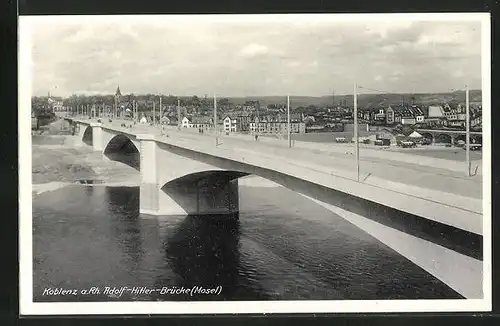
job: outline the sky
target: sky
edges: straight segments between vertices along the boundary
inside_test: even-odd
[[[481,89],[481,24],[477,21],[442,20],[434,21],[399,19],[355,20],[337,19],[335,14],[320,19],[292,16],[258,20],[212,16],[208,19],[197,16],[168,16],[137,19],[122,17],[91,19],[76,16],[59,20],[54,16],[49,19],[32,20],[30,24],[32,48],[32,90],[35,95],[69,96],[73,94],[112,94],[119,84],[122,93],[158,93],[182,96],[200,96],[216,94],[229,97],[252,96],[322,96],[334,94],[352,94],[354,83],[364,86],[360,93],[388,92],[401,93],[445,92],[454,89],[463,89],[466,83],[473,89]]]

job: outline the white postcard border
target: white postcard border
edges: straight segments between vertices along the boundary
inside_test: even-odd
[[[491,54],[490,13],[420,13],[418,14],[334,14],[335,21],[386,21],[405,22],[409,20],[430,21],[481,21],[482,31],[482,90],[483,112],[483,281],[483,299],[443,300],[319,300],[297,301],[245,301],[223,302],[121,302],[33,303],[32,203],[31,121],[32,58],[31,53],[31,23],[48,22],[52,24],[82,21],[108,23],[121,21],[151,23],[156,19],[165,20],[165,16],[138,15],[134,16],[23,16],[19,17],[19,105],[18,109],[19,143],[19,238],[20,270],[19,275],[20,315],[95,315],[124,314],[232,314],[287,313],[360,313],[383,312],[453,312],[458,311],[469,312],[492,311],[492,276],[491,175]],[[266,21],[270,22],[308,20],[312,18],[315,22],[331,20],[332,14],[307,14],[273,15],[196,15],[168,16],[168,20],[181,20],[192,19],[210,21],[232,21],[245,22]]]

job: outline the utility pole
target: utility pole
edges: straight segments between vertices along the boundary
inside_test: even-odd
[[[162,114],[163,116],[162,111],[163,113],[162,106],[162,96],[160,93],[160,101],[159,99],[160,107],[160,119],[159,117],[160,121],[160,125],[162,125]]]
[[[359,145],[358,128],[358,124],[357,103],[357,86],[355,82],[354,87],[353,99],[354,101],[354,128],[355,148],[356,169],[357,173],[357,180],[359,183]]]
[[[466,108],[465,106],[466,112],[466,156],[467,172],[468,176],[470,176],[471,167],[470,156],[470,123],[469,102],[469,89],[467,84],[466,86]]]
[[[180,99],[178,99],[177,102],[177,110],[178,126],[178,130],[181,130],[181,122],[180,105]]]
[[[153,114],[153,117],[152,122],[154,127],[155,125],[155,102],[153,99],[153,106],[152,110]]]
[[[260,115],[259,110],[260,112],[260,107],[255,108],[257,109],[257,119],[256,134],[259,135],[260,131]]]
[[[288,95],[287,97],[287,125],[288,147],[291,148],[291,130],[290,113],[290,100]]]
[[[218,146],[218,141],[217,124],[217,102],[215,92],[214,95],[214,129],[215,133],[216,147]]]

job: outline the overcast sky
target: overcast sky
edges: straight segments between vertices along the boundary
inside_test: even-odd
[[[320,96],[332,94],[351,94],[354,81],[367,87],[389,92],[439,92],[463,87],[467,83],[478,90],[481,86],[481,26],[479,22],[442,21],[390,21],[356,22],[336,21],[332,14],[331,21],[294,19],[273,21],[221,21],[202,19],[172,19],[167,16],[160,20],[136,21],[125,18],[107,22],[91,22],[75,17],[69,21],[57,22],[56,18],[32,24],[33,64],[33,91],[35,95],[46,95],[49,90],[53,95],[66,96],[76,93],[113,93],[119,83],[122,93],[156,93],[201,96],[215,92],[221,96],[290,95]]]

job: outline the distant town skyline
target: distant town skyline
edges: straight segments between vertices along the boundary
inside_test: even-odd
[[[251,96],[320,96],[353,94],[353,82],[378,91],[359,89],[359,93],[442,93],[464,88],[467,83],[470,89],[481,89],[481,21],[444,20],[440,21],[379,20],[336,21],[336,15],[331,15],[331,19],[297,19],[296,14],[274,20],[253,21],[246,19],[239,21],[222,16],[214,16],[210,19],[195,17],[151,16],[147,21],[124,17],[120,19],[103,17],[96,21],[75,16],[69,20],[63,16],[42,17],[31,21],[32,55],[33,64],[32,81],[32,93],[36,96],[52,95],[65,97],[74,94],[114,94],[118,84],[123,94],[133,93],[190,96],[244,97]]]

